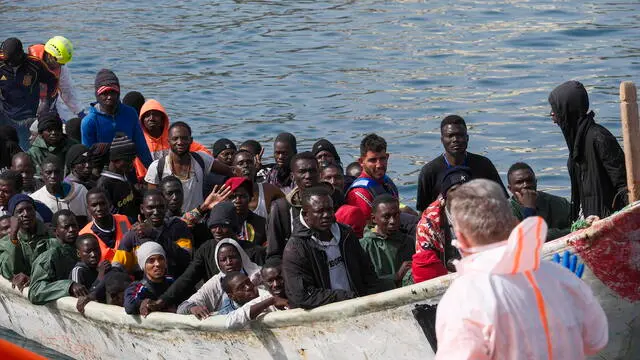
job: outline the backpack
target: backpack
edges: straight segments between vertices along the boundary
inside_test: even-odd
[[[158,183],[159,184],[162,179],[166,160],[166,155],[165,155],[160,158],[158,162],[156,179]],[[205,165],[204,160],[201,155],[196,152],[190,152],[190,154],[202,169],[204,175],[206,175],[208,171],[205,171]]]

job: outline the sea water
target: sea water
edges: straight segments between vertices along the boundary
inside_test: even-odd
[[[621,81],[637,80],[640,67],[640,4],[636,1],[419,1],[233,0],[147,1],[47,0],[0,1],[0,10],[4,18],[1,37],[18,36],[25,44],[42,43],[54,35],[65,35],[75,46],[74,59],[69,65],[79,97],[86,106],[95,101],[93,80],[98,69],[111,68],[119,76],[123,94],[134,89],[163,103],[173,121],[184,120],[192,126],[195,139],[208,146],[223,136],[237,142],[255,138],[264,145],[266,158],[272,155],[272,141],[279,132],[288,131],[297,135],[299,151],[309,150],[314,141],[323,136],[335,144],[345,165],[359,157],[359,140],[372,131],[386,138],[391,153],[389,171],[407,205],[415,203],[417,179],[421,166],[442,153],[438,125],[446,114],[459,114],[467,120],[470,136],[469,151],[489,156],[504,179],[510,164],[526,160],[537,172],[539,188],[563,196],[569,195],[569,181],[566,169],[567,147],[558,127],[551,122],[547,97],[552,88],[572,78],[584,82],[598,121],[620,137],[618,88]]]

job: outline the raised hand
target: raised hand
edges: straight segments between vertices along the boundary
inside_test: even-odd
[[[552,256],[552,261],[562,265],[563,266],[568,269],[575,274],[578,278],[582,278],[584,270],[584,263],[578,264],[578,259],[577,255],[573,255],[568,250],[563,253],[562,258],[557,253]]]
[[[527,208],[536,209],[537,192],[533,190],[529,189],[522,189],[521,191],[517,192],[514,193],[514,195],[520,204]]]
[[[211,193],[207,197],[204,202],[202,206],[202,210],[209,211],[219,203],[226,201],[231,193],[231,187],[224,185],[215,185]]]
[[[104,260],[98,264],[98,279],[103,279],[105,274],[111,269],[111,264],[109,260]]]

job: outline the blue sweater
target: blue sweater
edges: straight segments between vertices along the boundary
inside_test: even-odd
[[[96,143],[111,143],[116,133],[121,132],[131,139],[136,145],[137,155],[147,168],[153,161],[138,119],[137,113],[135,109],[125,104],[119,103],[115,115],[110,115],[102,112],[96,107],[96,103],[92,103],[90,109],[89,114],[82,119],[81,126],[81,130],[82,144],[89,147]]]

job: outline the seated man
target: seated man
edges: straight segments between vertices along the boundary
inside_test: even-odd
[[[71,272],[78,260],[75,244],[78,234],[79,227],[74,215],[70,210],[64,209],[55,213],[53,219],[54,229],[57,241],[46,251],[37,257],[33,263],[28,298],[33,304],[40,305],[56,300],[62,297],[69,296],[79,297],[88,295],[88,290],[84,285],[73,281],[69,279]]]
[[[77,217],[77,221],[83,226],[87,223],[87,209],[86,198],[87,190],[83,185],[75,183],[68,183],[63,181],[63,167],[59,159],[55,156],[51,155],[42,161],[41,166],[41,175],[44,182],[44,186],[30,195],[35,200],[43,203],[54,213],[63,209],[67,209],[73,212]]]
[[[267,219],[273,201],[279,198],[284,198],[282,191],[274,185],[267,183],[259,183],[257,173],[258,169],[255,162],[255,156],[247,150],[240,150],[234,155],[233,166],[239,169],[243,177],[251,181],[253,185],[252,195],[249,204],[249,209],[257,215]]]
[[[100,262],[105,260],[112,261],[122,239],[131,227],[131,224],[127,216],[118,214],[111,214],[111,210],[112,206],[106,193],[102,188],[94,188],[89,190],[86,196],[87,208],[87,212],[93,220],[80,230],[80,234],[92,234],[96,236],[101,252]]]
[[[411,260],[415,250],[415,239],[400,231],[400,214],[399,201],[389,194],[382,194],[375,198],[372,207],[372,221],[374,227],[368,228],[360,242],[363,249],[369,256],[379,279],[390,289],[402,286],[403,280],[411,268]]]
[[[507,176],[508,182],[508,188],[512,195],[510,202],[513,212],[517,219],[521,221],[530,216],[540,216],[545,220],[548,226],[547,241],[552,240],[571,233],[571,204],[566,199],[537,190],[537,180],[533,169],[526,163],[519,162],[514,164],[509,168]]]
[[[153,189],[147,191],[143,197],[143,202],[141,208],[141,215],[145,220],[141,223],[136,223],[130,231],[126,233],[114,255],[112,263],[122,268],[129,273],[141,278],[144,264],[138,264],[136,254],[139,247],[146,242],[152,241],[160,244],[166,253],[165,260],[170,275],[180,276],[188,266],[191,259],[192,235],[186,224],[178,218],[166,219],[166,202],[159,190]]]
[[[90,151],[87,147],[81,144],[75,144],[69,148],[65,161],[69,175],[65,177],[64,181],[68,183],[76,183],[82,185],[89,190],[95,186],[95,183],[92,179]]]
[[[223,302],[222,306],[218,313],[222,315],[227,315],[226,326],[229,329],[239,329],[245,327],[251,321],[256,319],[258,315],[287,308],[288,304],[287,298],[280,298],[260,289],[252,283],[249,277],[243,273],[238,271],[227,274],[221,281],[221,286],[227,296]]]
[[[259,246],[266,246],[266,219],[253,213],[249,208],[249,202],[252,194],[253,186],[251,181],[243,177],[231,177],[224,184],[229,187],[231,191],[229,199],[233,204],[240,223],[240,231],[237,235],[237,239],[243,241],[247,241]]]
[[[167,257],[163,248],[160,244],[152,241],[148,241],[140,246],[136,253],[137,261],[144,270],[144,276],[142,280],[132,283],[125,291],[124,305],[126,313],[134,315],[139,314],[145,317],[149,314],[148,305],[150,301],[158,299],[168,288],[173,282],[173,278],[167,275]]]
[[[14,155],[12,159],[11,170],[12,170],[21,174],[23,183],[22,190],[25,194],[30,194],[34,192],[43,186],[43,182],[39,179],[35,178],[36,169],[30,156],[23,152],[21,152]]]
[[[41,114],[38,118],[38,135],[27,152],[27,154],[31,157],[36,168],[36,172],[39,173],[44,159],[51,155],[56,156],[60,162],[64,162],[68,151],[70,147],[78,143],[78,142],[67,137],[63,132],[63,123],[56,111]]]
[[[365,253],[349,227],[335,222],[333,204],[329,191],[324,187],[314,187],[304,190],[301,197],[302,211],[299,216],[299,223],[286,245],[283,255],[283,268],[287,297],[292,306],[308,309],[335,302],[371,294],[382,290],[369,256]]]
[[[109,153],[109,164],[107,170],[102,171],[96,183],[96,187],[103,189],[108,196],[109,201],[112,206],[111,212],[115,214],[127,215],[131,223],[137,221],[141,200],[140,192],[136,188],[129,180],[126,176],[133,170],[133,161],[136,155],[136,145],[128,138],[121,134],[117,134],[110,146]]]
[[[0,240],[0,275],[9,280],[21,291],[24,287],[28,286],[29,280],[29,276],[32,270],[32,264],[36,258],[50,248],[55,245],[56,239],[52,237],[44,224],[36,218],[36,212],[34,200],[27,195],[23,194],[16,194],[9,201],[8,212],[19,221],[12,221],[9,234]]]

